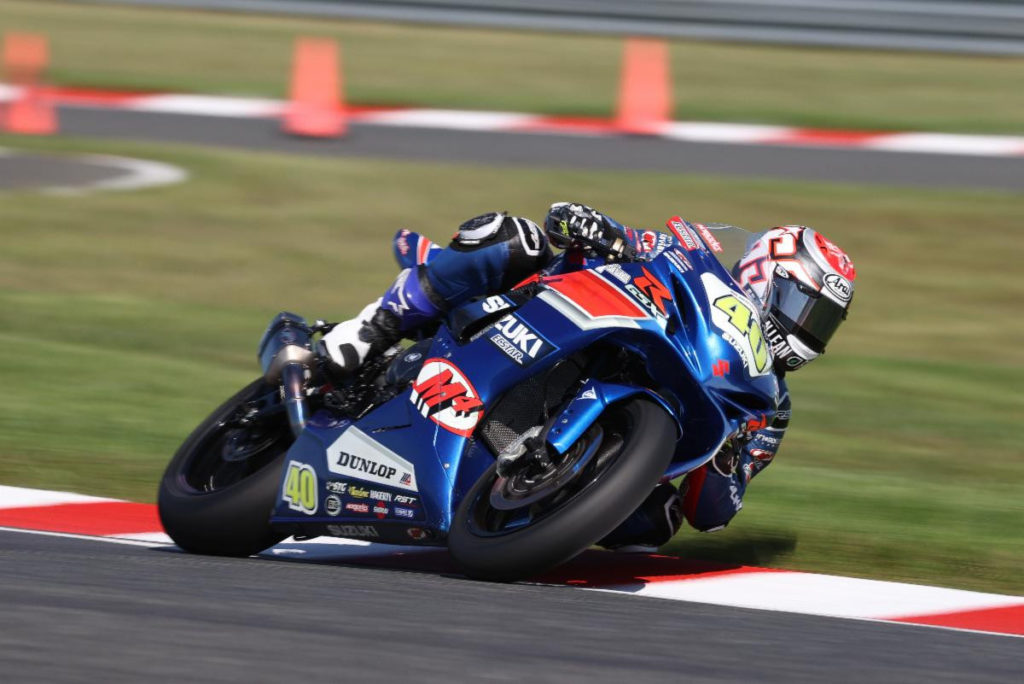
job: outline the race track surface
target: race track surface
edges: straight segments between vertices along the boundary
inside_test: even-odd
[[[431,573],[265,559],[226,559],[188,555],[174,551],[0,531],[0,657],[5,681],[191,681],[378,681],[792,682],[796,681],[1009,682],[1019,678],[1021,641],[1015,638],[666,601],[560,587],[491,584]]]
[[[744,177],[763,177],[926,187],[959,187],[1016,190],[1024,189],[1024,157],[1005,158],[810,147],[699,143],[650,138],[513,133],[406,128],[353,123],[348,136],[339,140],[312,140],[285,136],[274,119],[242,119],[65,106],[60,112],[62,133],[69,135],[185,143],[268,150],[299,154],[464,162],[499,165],[682,172]]]

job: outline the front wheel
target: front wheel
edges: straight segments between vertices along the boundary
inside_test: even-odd
[[[676,441],[675,423],[662,407],[646,399],[635,398],[608,407],[591,428],[558,461],[550,464],[545,472],[520,471],[506,479],[498,475],[496,465],[491,467],[466,495],[455,514],[448,537],[449,550],[469,577],[508,582],[533,576],[569,560],[611,532],[642,503],[665,472],[674,453]]]
[[[277,389],[258,379],[229,399],[210,415],[182,444],[167,467],[159,487],[158,508],[161,521],[168,535],[184,550],[204,554],[234,556],[252,555],[281,541],[285,535],[275,532],[269,522],[277,494],[285,455],[294,439],[284,412],[280,410]]]

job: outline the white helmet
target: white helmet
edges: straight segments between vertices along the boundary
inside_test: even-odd
[[[771,229],[759,235],[748,247],[746,252],[733,269],[733,275],[742,286],[761,301],[765,333],[770,343],[777,371],[783,372],[799,368],[819,356],[840,324],[846,317],[852,300],[856,273],[852,262],[843,250],[812,229],[804,226],[784,226]]]

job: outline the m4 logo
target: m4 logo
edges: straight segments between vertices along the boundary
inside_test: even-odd
[[[470,436],[482,417],[484,406],[477,393],[462,371],[448,361],[440,358],[426,360],[413,385],[410,400],[420,413],[447,430],[465,437]]]

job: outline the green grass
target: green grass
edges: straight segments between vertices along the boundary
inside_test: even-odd
[[[51,36],[54,81],[66,85],[281,96],[285,94],[292,44],[297,35],[330,36],[342,42],[347,97],[359,103],[490,109],[607,116],[614,110],[622,42],[613,37],[416,26],[70,4],[45,0],[0,0],[0,29],[41,32]],[[676,118],[873,129],[938,130],[1021,134],[1024,130],[1024,59],[730,44],[678,40],[670,43]]]
[[[464,217],[498,207],[540,218],[551,200],[569,198],[590,203],[634,225],[656,226],[675,211],[697,220],[726,220],[753,228],[798,220],[819,227],[850,252],[858,267],[858,291],[851,316],[824,359],[792,376],[795,418],[779,459],[751,485],[744,510],[727,530],[715,535],[679,534],[674,549],[696,556],[1021,593],[1024,460],[1019,438],[1024,408],[1024,323],[1019,313],[1024,290],[1016,265],[1024,261],[1024,196],[1009,193],[906,190],[659,174],[489,168],[455,165],[308,158],[144,144],[17,140],[18,147],[106,152],[164,160],[187,168],[193,177],[187,184],[126,194],[56,197],[20,192],[0,196],[0,482],[152,501],[161,469],[181,440],[220,401],[257,374],[255,344],[271,314],[284,308],[325,319],[346,317],[379,293],[395,273],[388,242],[395,227],[413,226],[442,241]]]

